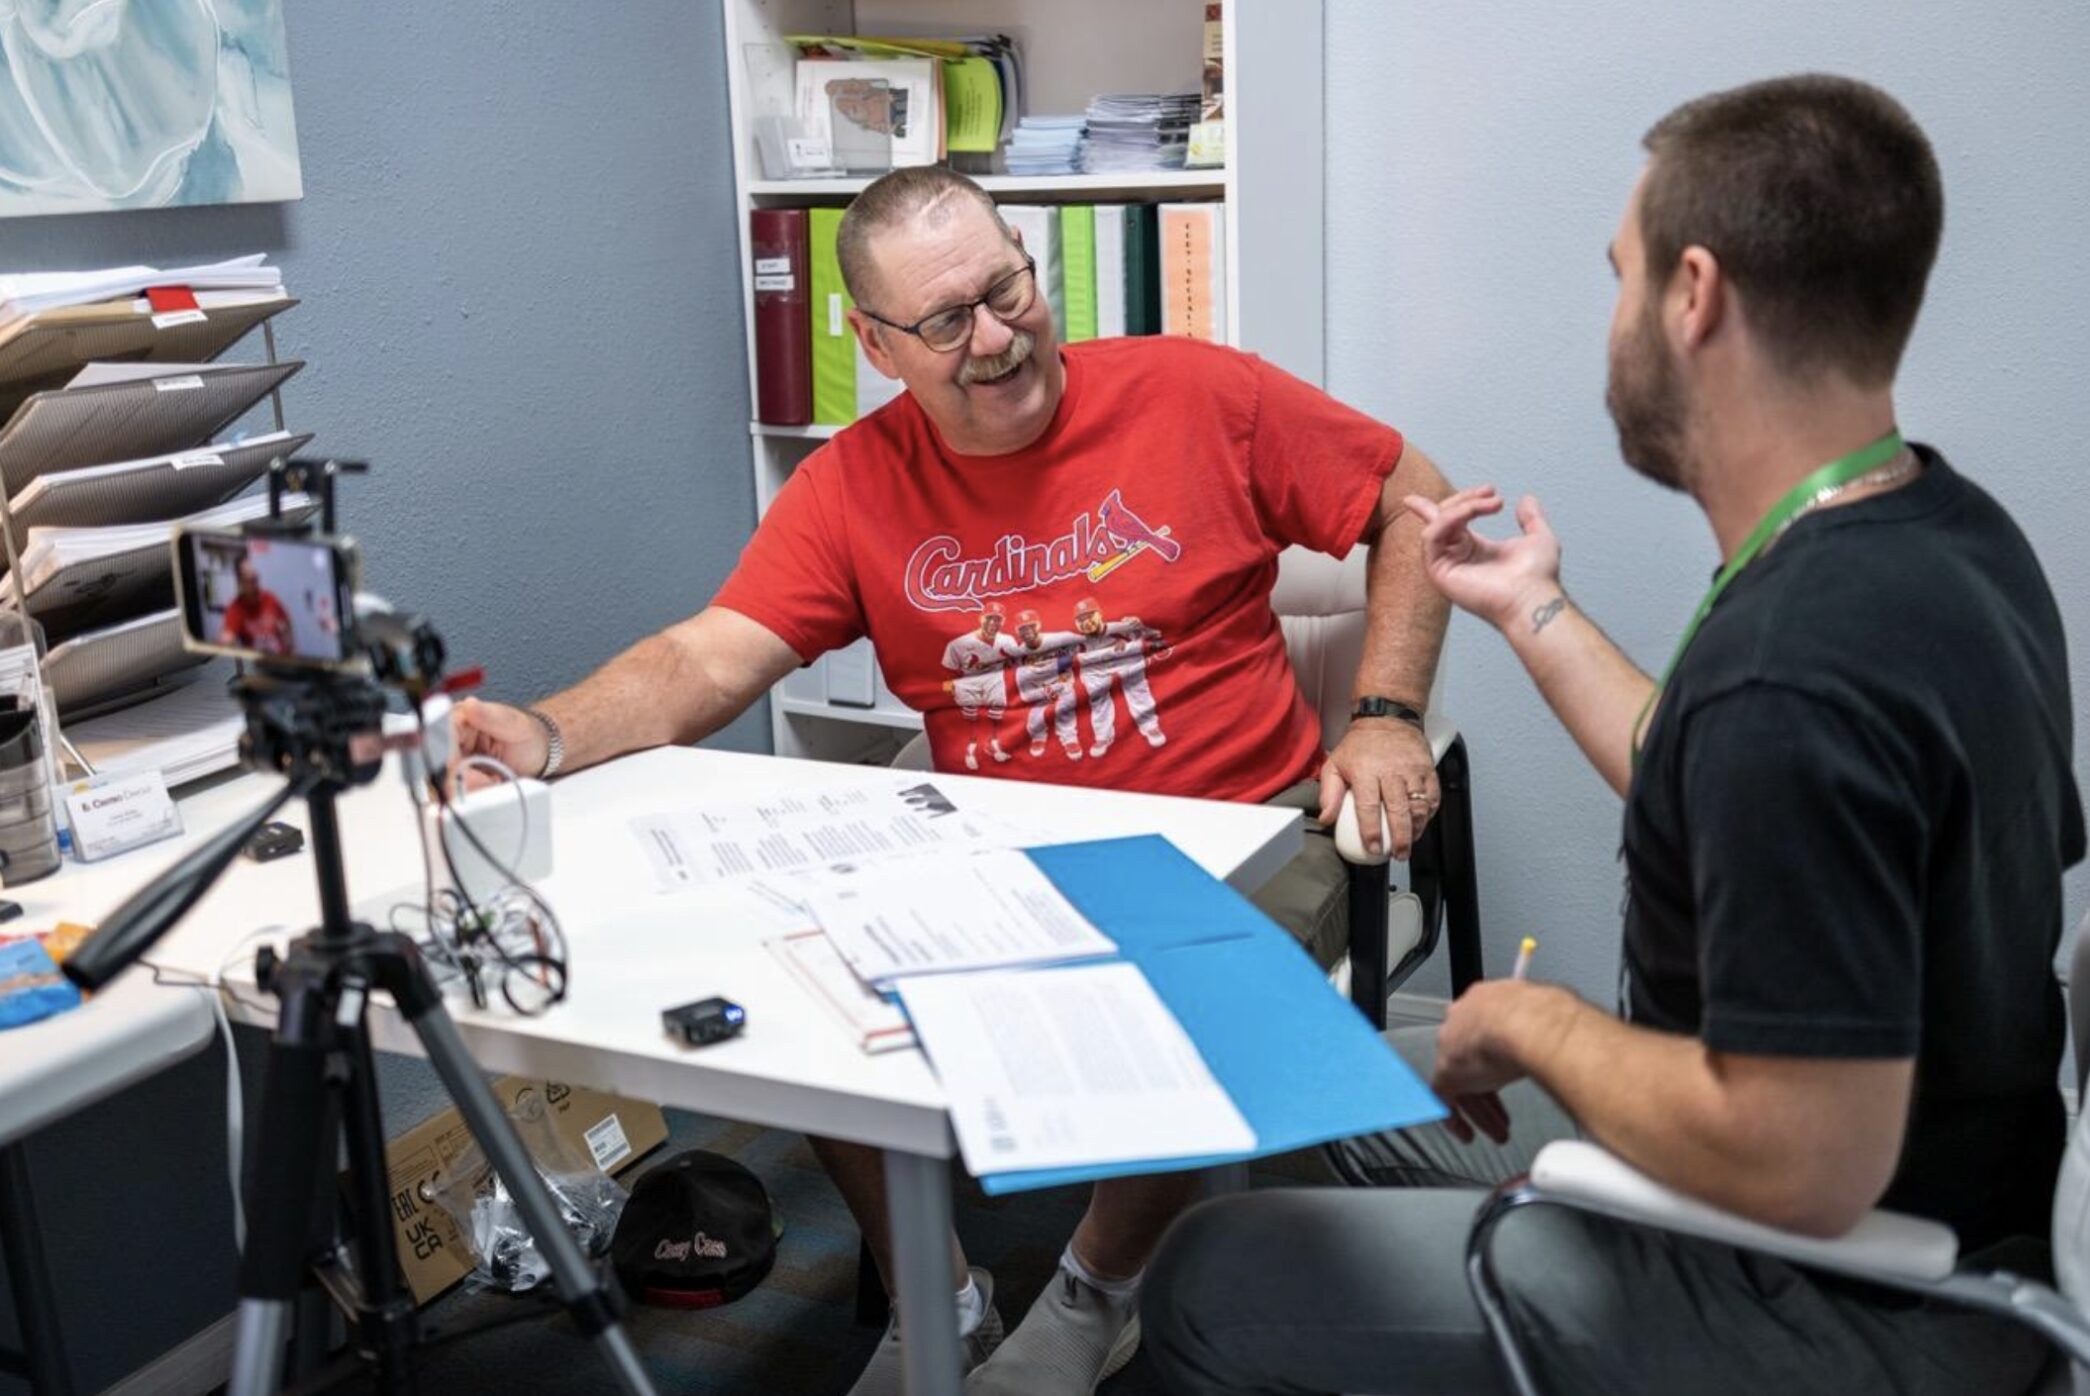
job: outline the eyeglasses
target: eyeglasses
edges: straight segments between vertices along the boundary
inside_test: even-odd
[[[916,336],[933,352],[950,352],[965,344],[970,338],[976,309],[984,305],[995,318],[1008,325],[1030,310],[1036,296],[1035,260],[1026,255],[1023,266],[995,281],[982,297],[972,301],[939,309],[912,324],[900,324],[859,306],[869,318],[884,326]]]

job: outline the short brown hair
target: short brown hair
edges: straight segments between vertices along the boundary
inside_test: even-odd
[[[1931,144],[1904,108],[1884,92],[1860,81],[1829,75],[1799,75],[1750,84],[1688,102],[1654,124],[1643,141],[1653,158],[1642,191],[1639,215],[1649,277],[1657,286],[1667,280],[1687,246],[1710,250],[1743,299],[1750,322],[1789,375],[1839,370],[1862,387],[1890,382],[1916,320],[1942,231],[1944,195]]]
[[[861,301],[872,287],[870,244],[873,236],[947,200],[970,198],[986,209],[1005,230],[991,196],[973,180],[939,165],[897,168],[872,182],[849,204],[837,232],[837,257],[840,271],[852,300]]]

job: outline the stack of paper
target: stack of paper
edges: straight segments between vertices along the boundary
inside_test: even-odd
[[[91,527],[137,523],[194,513],[221,503],[248,488],[268,470],[271,460],[288,458],[311,439],[310,434],[270,432],[161,455],[40,474],[14,495],[9,504],[18,530]]]
[[[187,683],[158,698],[67,727],[66,736],[98,773],[135,774],[159,769],[170,788],[234,766],[245,719],[225,687],[230,664],[215,664]]]
[[[198,304],[207,309],[212,304],[240,304],[284,295],[281,269],[264,265],[265,254],[255,254],[218,263],[162,269],[139,265],[90,271],[30,273],[0,276],[0,329],[48,310],[136,297],[153,287],[185,286],[197,293]],[[203,300],[207,293],[215,299],[208,304]]]
[[[1005,155],[1007,170],[1010,175],[1050,175],[1076,173],[1081,169],[1081,151],[1086,118],[1076,115],[1023,116],[1009,140]]]
[[[884,991],[910,976],[1061,963],[1110,955],[1117,949],[1022,852],[1009,849],[951,851],[828,869],[803,889],[801,899],[854,972],[870,986]]]
[[[79,633],[173,604],[172,538],[175,528],[229,528],[267,516],[270,505],[266,494],[253,494],[176,520],[109,527],[30,529],[20,559],[29,613],[44,625],[47,642],[56,645]],[[317,507],[306,495],[291,493],[284,499],[283,514],[290,521],[303,520]],[[0,589],[0,610],[14,608],[13,588]]]
[[[1199,119],[1200,99],[1196,94],[1117,94],[1094,97],[1087,108],[1083,168],[1092,172],[1117,172],[1179,169],[1184,166],[1190,127]]]

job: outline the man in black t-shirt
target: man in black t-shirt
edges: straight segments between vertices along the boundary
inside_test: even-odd
[[[1700,504],[1724,564],[1660,682],[1642,673],[1566,598],[1558,545],[1534,499],[1518,503],[1519,537],[1489,539],[1471,526],[1504,506],[1492,487],[1413,502],[1439,589],[1502,631],[1576,741],[1625,802],[1623,987],[1617,1015],[1550,985],[1503,979],[1473,986],[1432,1036],[1392,1035],[1454,1111],[1445,1124],[1341,1146],[1338,1159],[1354,1179],[1398,1186],[1229,1198],[1185,1217],[1149,1276],[1148,1349],[1176,1392],[1503,1389],[1462,1270],[1478,1188],[1517,1174],[1549,1140],[1582,1133],[1679,1191],[1776,1228],[1833,1237],[1882,1204],[1950,1224],[1967,1255],[2044,1236],[2064,1134],[2057,1079],[2066,1026],[2052,965],[2062,928],[2061,873],[2085,853],[2062,622],[2035,557],[2004,509],[1932,449],[1901,441],[1891,388],[1939,240],[1943,197],[1929,144],[1901,106],[1860,82],[1808,76],[1756,84],[1691,102],[1654,126],[1645,170],[1610,252],[1620,283],[1608,398],[1627,463]],[[1493,1256],[1518,1328],[1551,1393],[2023,1392],[2046,1357],[2042,1340],[1995,1316],[1902,1301],[1756,1255],[1556,1209],[1523,1208],[1501,1221]]]

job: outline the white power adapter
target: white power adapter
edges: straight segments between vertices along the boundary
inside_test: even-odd
[[[525,779],[497,784],[451,800],[446,810],[430,804],[423,810],[438,885],[454,886],[476,905],[490,900],[513,880],[533,884],[552,873],[553,859],[549,787],[541,780]]]

